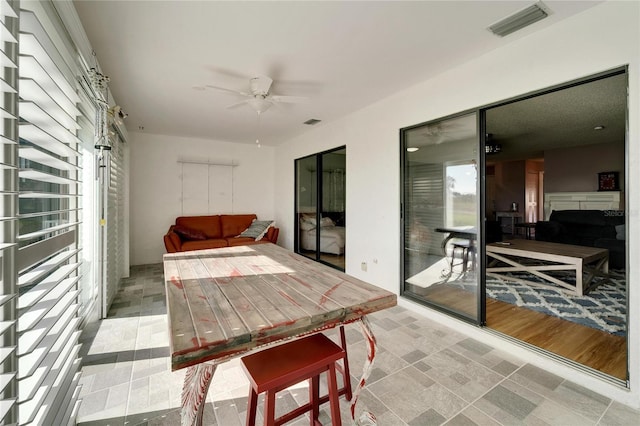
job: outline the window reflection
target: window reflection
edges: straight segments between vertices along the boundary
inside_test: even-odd
[[[476,114],[462,116],[414,127],[403,132],[404,169],[404,280],[403,295],[438,306],[474,320],[477,319],[477,235],[478,211],[477,188],[477,147]]]

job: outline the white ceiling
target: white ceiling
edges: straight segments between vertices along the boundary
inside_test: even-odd
[[[501,39],[487,31],[488,26],[533,3],[529,1],[365,1],[229,2],[205,1],[82,1],[74,3],[104,73],[111,78],[110,89],[117,102],[129,116],[124,122],[129,131],[171,135],[254,144],[258,130],[256,113],[246,105],[230,109],[224,107],[243,99],[231,93],[194,89],[208,84],[243,91],[249,90],[249,78],[262,74],[273,78],[272,92],[281,95],[306,96],[307,102],[274,106],[261,116],[260,139],[262,144],[275,145],[312,128],[302,123],[311,118],[323,120],[316,128],[471,59],[596,5],[598,1],[544,1],[552,16]]]

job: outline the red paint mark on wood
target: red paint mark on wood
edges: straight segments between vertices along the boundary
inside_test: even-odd
[[[193,337],[191,340],[194,347],[198,347],[205,346],[209,343],[206,339],[201,337],[202,338]]]
[[[308,283],[299,279],[295,276],[293,275],[288,276],[295,281],[299,283],[308,288],[312,288],[312,286]]]
[[[279,289],[278,293],[286,299],[293,304],[297,306],[300,306],[300,304],[298,303],[286,293],[280,290]]]
[[[234,268],[229,275],[232,277],[242,277],[243,275],[235,268]]]
[[[329,298],[332,293],[342,284],[340,282],[332,287],[324,293],[323,294],[320,300],[320,305],[324,305]]]
[[[369,340],[371,347],[370,353],[368,355],[368,361],[372,363],[375,357],[376,349],[376,344],[375,339],[370,338]]]
[[[173,285],[179,289],[181,289],[182,290],[184,288],[182,283],[181,281],[178,277],[172,276],[170,280]]]

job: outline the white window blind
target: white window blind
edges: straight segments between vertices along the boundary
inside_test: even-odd
[[[25,1],[22,6],[31,10],[21,10],[19,43],[20,61],[19,191],[18,240],[19,248],[17,258],[19,296],[18,301],[18,424],[56,425],[73,423],[78,408],[79,380],[79,285],[81,265],[79,235],[82,214],[81,210],[82,158],[78,119],[81,114],[78,107],[76,55],[55,13],[48,13],[45,5]]]
[[[111,147],[107,177],[105,181],[107,221],[105,225],[106,245],[106,279],[105,298],[107,303],[104,309],[104,317],[108,314],[108,309],[118,290],[120,279],[128,275],[125,270],[125,249],[124,245],[125,221],[125,172],[124,167],[125,145],[119,135],[112,131],[109,138]]]
[[[215,164],[193,160],[181,160],[181,183],[182,187],[181,202],[181,209],[182,215],[200,215],[226,213],[233,213],[233,173],[234,163],[228,164]]]
[[[17,285],[17,272],[15,266],[18,195],[17,114],[17,99],[18,15],[14,9],[12,1],[0,0],[0,66],[3,70],[0,74],[0,90],[2,94],[0,102],[0,178],[0,336],[2,343],[0,350],[0,423],[5,424],[17,423],[17,361],[16,357],[17,337],[16,333],[17,317],[16,303]]]
[[[80,316],[84,319],[88,317],[94,318],[93,313],[99,314],[96,310],[99,299],[99,278],[96,272],[96,250],[98,242],[97,229],[97,207],[95,195],[96,190],[95,169],[96,171],[94,140],[94,123],[96,112],[95,104],[93,103],[94,95],[86,78],[80,79],[80,87],[78,91],[81,101],[77,106],[81,113],[78,119],[79,128],[78,136],[83,142],[83,167],[81,179],[83,183],[82,200],[82,222],[80,226],[80,238],[82,259],[80,273],[82,277],[80,283]]]

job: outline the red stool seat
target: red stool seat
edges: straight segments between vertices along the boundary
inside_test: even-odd
[[[280,425],[306,412],[311,411],[311,425],[315,424],[318,418],[319,410],[319,375],[326,371],[328,377],[329,399],[333,426],[341,426],[336,375],[336,361],[345,358],[345,351],[324,335],[319,333],[260,351],[241,358],[242,365],[250,381],[251,386],[247,414],[247,426],[255,425],[258,394],[266,391],[264,417],[264,424],[270,426]],[[309,403],[275,419],[275,397],[276,393],[304,380],[311,379]]]

